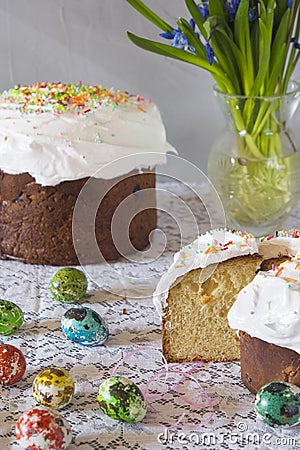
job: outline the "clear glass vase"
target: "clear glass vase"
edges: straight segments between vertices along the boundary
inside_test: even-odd
[[[288,92],[284,95],[264,97],[250,97],[225,94],[215,87],[214,92],[218,99],[226,119],[226,127],[215,141],[210,152],[208,164],[208,176],[219,194],[224,208],[228,227],[249,231],[257,237],[271,233],[281,228],[293,209],[300,195],[300,150],[289,127],[290,120],[297,108],[300,98],[300,84],[296,82],[290,82]]]

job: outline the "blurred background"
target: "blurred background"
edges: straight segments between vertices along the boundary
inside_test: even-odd
[[[179,155],[195,164],[205,172],[208,154],[215,136],[222,128],[223,120],[212,91],[213,82],[210,74],[199,68],[144,51],[133,45],[126,36],[126,31],[131,31],[139,35],[153,39],[159,38],[159,30],[150,24],[124,0],[0,0],[0,55],[1,59],[0,80],[0,90],[6,89],[18,83],[25,84],[40,81],[82,82],[118,88],[150,98],[159,106],[166,128],[169,142],[177,148]],[[168,22],[176,27],[176,21],[179,16],[190,17],[183,0],[145,0],[145,2]],[[300,139],[300,110],[295,117]]]

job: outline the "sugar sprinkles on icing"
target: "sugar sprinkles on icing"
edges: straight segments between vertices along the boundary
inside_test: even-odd
[[[300,283],[300,262],[298,257],[294,258],[295,259],[285,261],[278,266],[272,265],[272,269],[268,271],[261,271],[257,274],[265,278],[270,277],[280,278],[288,283],[297,284],[297,287]],[[291,287],[293,286],[288,286]]]
[[[260,242],[268,241],[272,239],[280,238],[284,237],[285,238],[300,238],[300,230],[298,229],[294,229],[292,230],[284,230],[276,231],[273,235],[265,236],[260,238]]]
[[[251,336],[258,338],[266,342],[288,348],[300,353],[300,323],[299,319],[300,313],[300,280],[299,259],[294,259],[286,261],[278,266],[274,265],[270,271],[259,271],[254,280],[239,292],[237,299],[229,311],[228,316],[229,324],[231,328],[246,332]]]
[[[259,252],[263,257],[265,259],[275,258],[283,256],[287,256],[292,259],[297,253],[300,249],[300,229],[295,229],[287,230],[283,230],[277,231],[274,234],[260,238],[259,243]]]
[[[22,86],[18,85],[11,89],[3,91],[0,97],[0,101],[6,103],[8,109],[12,107],[18,109],[23,113],[52,112],[59,114],[70,112],[82,115],[90,113],[95,109],[100,109],[105,107],[109,107],[113,110],[120,106],[136,105],[138,110],[146,113],[146,109],[139,104],[146,101],[143,97],[130,94],[125,91],[104,88],[100,85],[95,86],[79,84],[71,84],[43,82]],[[152,103],[148,99],[147,102]]]
[[[173,262],[169,268],[161,278],[157,286],[153,295],[153,301],[160,316],[162,316],[164,307],[166,303],[170,287],[179,279],[187,273],[198,268],[204,268],[210,265],[217,264],[232,258],[248,255],[252,255],[258,253],[257,243],[254,237],[250,233],[237,231],[225,228],[218,228],[200,235],[190,244],[182,248],[174,256]]]

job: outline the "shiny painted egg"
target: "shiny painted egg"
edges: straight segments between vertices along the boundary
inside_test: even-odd
[[[286,382],[280,382],[274,381],[267,384],[260,388],[256,395],[255,406],[257,415],[267,424],[274,427],[286,427],[298,424],[300,423],[300,387]]]
[[[75,307],[70,309],[62,316],[61,323],[62,330],[69,339],[77,343],[87,346],[95,346],[103,344],[107,340],[109,333],[108,326],[102,317],[95,311],[87,307]]]
[[[65,418],[56,411],[51,409],[39,406],[26,411],[20,416],[16,424],[16,438],[19,444],[26,450],[65,450],[72,441],[72,434],[70,426]]]
[[[82,298],[86,294],[88,285],[87,279],[85,275],[81,270],[70,267],[66,267],[58,270],[53,276],[50,281],[50,292],[53,297],[57,300],[61,302],[71,303],[76,302]]]
[[[16,383],[21,379],[25,372],[26,368],[26,362],[25,358],[23,354],[19,349],[12,345],[8,344],[0,344],[0,384],[4,386],[8,386],[12,385]]]
[[[62,408],[68,405],[71,401],[73,397],[75,388],[74,381],[66,370],[58,367],[51,368],[48,368],[39,373],[35,378],[33,382],[32,389],[35,400],[42,405],[45,406],[56,409]]]
[[[24,316],[22,311],[19,306],[12,302],[7,300],[0,300],[0,335],[8,335],[19,329],[23,322]]]
[[[127,422],[134,422],[141,421],[145,416],[147,409],[147,404],[141,391],[137,385],[125,377],[119,376],[115,376],[106,380],[100,385],[97,397],[100,407],[105,414],[114,419]]]

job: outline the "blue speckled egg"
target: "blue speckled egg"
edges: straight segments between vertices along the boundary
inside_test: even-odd
[[[87,346],[95,346],[103,344],[107,340],[109,333],[108,327],[105,321],[97,312],[87,307],[75,307],[68,310],[62,317],[61,323],[62,329],[66,336],[71,340],[77,343]]]
[[[256,395],[255,408],[258,416],[267,424],[274,427],[287,427],[300,423],[300,389],[298,386],[285,382],[280,382],[274,381],[267,384],[260,388]]]

